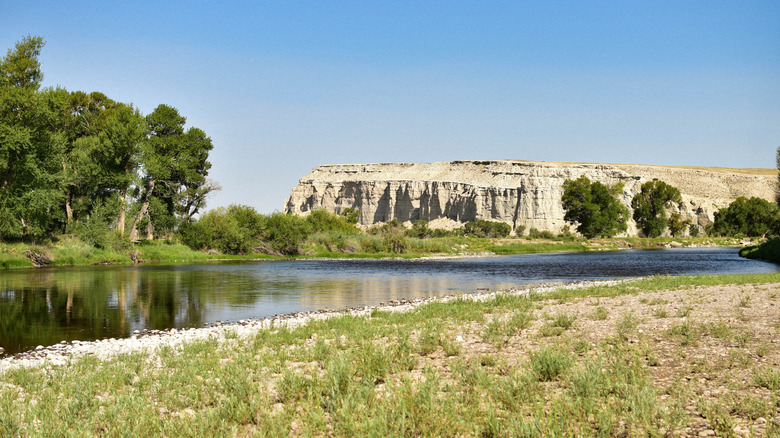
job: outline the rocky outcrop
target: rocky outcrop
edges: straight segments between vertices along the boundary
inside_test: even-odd
[[[478,219],[496,220],[510,224],[514,229],[519,226],[558,232],[566,225],[561,201],[563,181],[583,175],[609,185],[624,183],[621,202],[628,205],[643,183],[657,178],[681,190],[683,203],[670,209],[703,228],[714,219],[714,213],[740,196],[774,199],[776,173],[768,169],[738,169],[652,166],[648,165],[596,164],[513,161],[453,161],[455,162],[322,165],[300,180],[285,203],[284,211],[303,215],[315,209],[325,209],[337,213],[351,207],[361,211],[360,224],[367,225],[396,219],[402,221],[448,219],[463,223]],[[632,220],[629,224],[629,235],[637,232]]]

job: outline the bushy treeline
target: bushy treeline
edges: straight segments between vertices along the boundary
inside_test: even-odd
[[[25,37],[0,60],[0,239],[38,238],[66,233],[75,234],[94,246],[116,246],[138,238],[142,232],[149,238],[172,235],[178,224],[188,222],[204,205],[206,194],[218,187],[206,179],[211,165],[207,159],[213,143],[202,130],[193,127],[184,130],[186,119],[173,107],[161,105],[145,117],[132,104],[118,102],[99,92],[69,91],[61,87],[41,88],[43,76],[38,58],[45,41],[39,37]]]
[[[575,180],[564,181],[563,207],[566,212],[565,220],[577,226],[577,231],[587,238],[612,236],[627,229],[628,208],[619,201],[618,196],[622,191],[622,183],[609,188],[598,181],[591,182],[585,175]],[[698,237],[700,230],[699,226],[682,217],[679,213],[666,214],[666,209],[674,204],[681,204],[682,198],[678,189],[659,180],[652,180],[643,184],[639,192],[632,198],[631,205],[633,212],[632,216],[644,237],[659,237],[668,229],[672,236],[679,236],[687,230],[690,237]],[[780,235],[780,214],[777,204],[755,197],[750,198],[740,197],[714,214],[716,220],[704,230],[709,234],[717,236],[748,237]]]
[[[410,251],[427,250],[405,234],[405,227],[395,221],[375,227],[363,232],[355,225],[357,217],[351,209],[339,215],[323,210],[315,210],[305,217],[277,212],[269,215],[260,214],[251,207],[240,205],[232,205],[226,208],[217,208],[204,213],[198,220],[182,225],[179,230],[182,242],[196,250],[213,250],[228,254],[263,253],[281,255],[315,255],[325,253],[404,253]]]
[[[411,228],[405,231],[406,236],[420,238],[443,237],[465,237],[488,238],[501,238],[509,236],[512,230],[510,225],[502,222],[483,220],[482,219],[468,222],[462,227],[451,230],[439,229],[432,229],[428,227],[428,221],[422,220],[413,221]],[[525,227],[519,227],[516,233],[521,234]]]

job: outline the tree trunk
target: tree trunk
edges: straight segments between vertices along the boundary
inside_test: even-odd
[[[120,194],[120,208],[118,222],[118,227],[120,236],[124,236],[125,229],[126,203],[126,189],[123,189]]]
[[[66,198],[66,205],[65,203],[67,221],[66,224],[69,225],[71,224],[73,216],[73,212],[71,203],[72,201],[72,196],[70,190],[68,190],[68,194]]]
[[[147,240],[153,240],[154,238],[154,227],[150,217],[147,223],[147,227],[146,231],[147,235]]]
[[[138,223],[143,219],[147,212],[149,205],[151,196],[155,185],[155,181],[151,180],[147,191],[144,197],[144,199],[140,210],[134,221],[131,231],[130,236],[130,240],[134,241],[138,240]]]

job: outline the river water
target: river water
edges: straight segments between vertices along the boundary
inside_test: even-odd
[[[769,273],[780,272],[779,265],[740,258],[734,248],[688,249],[546,254],[457,259],[391,260],[335,260],[224,262],[204,264],[79,267],[10,271],[0,272],[0,346],[9,354],[62,341],[97,339],[128,336],[135,330],[199,327],[206,323],[264,317],[293,312],[370,305],[401,298],[409,299],[485,290],[496,290],[536,283],[632,277],[660,274],[679,275]]]

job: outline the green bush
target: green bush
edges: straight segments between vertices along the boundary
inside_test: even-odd
[[[312,224],[304,218],[296,215],[275,212],[267,218],[267,226],[263,238],[271,245],[273,249],[283,254],[293,255],[299,253],[299,247],[312,232]]]
[[[432,237],[432,231],[428,227],[428,222],[424,220],[417,220],[413,222],[412,228],[405,231],[405,234],[410,237],[418,238],[422,239]]]
[[[748,198],[739,197],[728,206],[715,213],[715,220],[712,225],[711,234],[725,236],[743,236],[752,237],[765,235],[776,230],[778,222],[778,206],[761,198],[755,197]]]
[[[529,237],[535,239],[554,239],[555,235],[551,232],[547,230],[539,231],[539,230],[535,228],[531,228],[529,231]]]
[[[356,226],[346,217],[331,213],[324,209],[318,209],[313,211],[304,219],[311,225],[311,229],[313,233],[322,232],[332,232],[336,231],[344,233],[355,234],[359,232]]]
[[[197,221],[181,225],[179,229],[179,235],[183,243],[191,248],[198,250],[216,250],[226,254],[243,254],[247,252],[257,243],[257,239],[252,235],[251,231],[241,226],[236,216],[227,209],[222,207],[205,212]]]
[[[478,220],[466,223],[464,227],[464,234],[468,236],[482,238],[500,238],[507,237],[511,232],[511,225],[501,222],[482,220]]]

